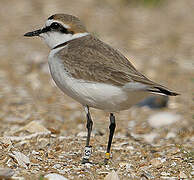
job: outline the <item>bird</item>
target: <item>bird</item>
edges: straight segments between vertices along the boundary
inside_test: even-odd
[[[164,86],[154,82],[149,79],[137,70],[128,59],[124,55],[89,32],[79,18],[75,16],[67,14],[54,14],[47,19],[45,25],[41,28],[37,30],[25,33],[24,36],[29,37],[39,36],[49,47],[50,51],[48,58],[48,62],[51,75],[58,88],[66,94],[83,105],[86,114],[87,124],[86,122],[87,134],[86,142],[81,163],[91,163],[90,159],[92,152],[92,147],[90,144],[90,139],[93,126],[93,122],[90,112],[90,108],[96,108],[107,112],[110,114],[109,137],[104,160],[106,165],[111,157],[111,146],[116,126],[115,114],[113,113],[128,109],[150,95],[153,94],[168,96],[175,96],[179,94],[172,91]]]

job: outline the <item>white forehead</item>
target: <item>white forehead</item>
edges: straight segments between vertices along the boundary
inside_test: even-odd
[[[45,24],[45,26],[49,26],[54,22],[60,23],[62,25],[66,28],[68,28],[66,29],[70,28],[70,26],[66,24],[63,23],[63,22],[55,20],[50,20],[48,19]]]

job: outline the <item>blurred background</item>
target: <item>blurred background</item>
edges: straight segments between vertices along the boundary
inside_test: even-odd
[[[20,0],[14,1],[0,0],[0,7],[0,138],[0,166],[16,169],[16,175],[32,179],[48,172],[56,172],[70,179],[101,179],[113,169],[117,170],[119,177],[123,179],[143,177],[147,179],[152,178],[158,178],[162,176],[173,177],[184,177],[191,178],[194,173],[191,160],[193,158],[194,134],[194,34],[194,1],[190,0],[181,1],[157,0],[65,0]],[[114,156],[109,169],[100,166],[89,168],[86,172],[79,163],[85,142],[85,117],[82,106],[62,93],[54,84],[49,73],[47,61],[49,49],[39,38],[27,38],[22,35],[29,31],[42,27],[48,17],[56,13],[65,13],[77,16],[84,22],[88,30],[105,42],[122,52],[135,66],[141,72],[156,82],[160,83],[181,94],[181,96],[170,98],[166,107],[155,109],[144,107],[136,107],[116,114],[117,126],[113,147]],[[91,143],[94,148],[94,159],[99,162],[104,156],[108,135],[109,116],[104,112],[97,110],[91,110],[94,123],[94,136]],[[38,138],[40,136],[30,139],[13,139],[9,142],[1,140],[5,137],[25,137],[36,132],[22,129],[32,122],[36,122],[50,132],[49,136]],[[13,150],[24,153],[30,158],[30,162],[40,166],[32,166],[26,171],[24,167],[18,170],[17,167],[22,167],[8,154]],[[56,154],[66,156],[66,158],[54,158],[45,165],[45,161],[39,161],[31,151],[43,151],[42,156],[48,160],[45,153],[52,152]],[[59,169],[52,166],[57,162],[61,165]],[[166,99],[160,99],[156,102],[166,102]],[[175,153],[180,159],[174,160]],[[71,171],[63,171],[65,162],[65,168]],[[166,161],[159,161],[164,157]],[[155,153],[149,153],[154,149]]]

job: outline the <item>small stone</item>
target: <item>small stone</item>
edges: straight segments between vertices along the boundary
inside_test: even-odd
[[[79,137],[83,137],[81,138],[87,137],[87,132],[83,131],[81,132],[80,132],[76,135]]]
[[[40,153],[34,150],[32,151],[32,155],[39,155]]]
[[[85,163],[84,166],[89,169],[90,168],[93,166],[91,163]]]
[[[170,132],[166,135],[166,139],[175,138],[176,136],[176,134],[172,132]]]
[[[19,165],[27,169],[30,163],[30,161],[28,157],[22,153],[21,152],[13,151],[13,152],[9,154],[9,155],[15,159]]]
[[[7,179],[14,175],[15,171],[9,168],[0,168],[0,179]]]
[[[176,148],[174,148],[170,150],[169,153],[174,155],[175,154],[179,153],[180,151],[180,149]]]
[[[15,144],[14,146],[15,148],[23,146],[23,147],[28,144],[29,144],[29,141],[24,140],[22,141],[21,141]]]
[[[170,176],[170,173],[166,172],[161,172],[161,175],[164,176]]]
[[[148,134],[144,134],[143,137],[146,142],[151,143],[155,140],[154,139],[159,135],[156,133],[152,132]]]
[[[119,176],[118,176],[117,172],[113,171],[107,175],[104,179],[105,180],[119,180]]]
[[[177,177],[169,176],[171,177],[167,176],[162,176],[159,178],[167,180],[177,180]]]
[[[61,165],[60,164],[56,164],[52,167],[55,169],[60,169],[61,167]]]
[[[47,156],[49,159],[54,159],[55,157],[54,153],[52,151],[48,151]]]
[[[60,146],[56,146],[55,149],[55,151],[60,151],[61,149],[61,147]]]
[[[180,120],[181,118],[181,116],[177,114],[169,112],[161,112],[154,114],[149,117],[148,120],[149,123],[151,127],[155,128],[159,128],[165,126],[175,123],[175,122]]]
[[[33,121],[31,122],[22,128],[21,130],[25,130],[31,133],[44,133],[42,132],[46,133],[50,133],[51,132],[38,122],[37,121]]]
[[[173,167],[177,166],[177,163],[176,162],[172,162],[171,165]]]
[[[37,141],[39,142],[38,146],[39,144],[39,148],[44,148],[49,144],[49,140],[45,138],[41,138]]]
[[[125,162],[121,162],[120,164],[119,162],[119,166],[122,168],[123,167],[125,167],[129,164]]]
[[[27,180],[23,177],[12,177],[11,180]],[[37,173],[37,172],[36,171],[36,173]],[[9,180],[9,179],[8,178],[8,180]]]
[[[151,173],[150,175],[150,172],[144,170],[142,176],[141,174],[142,179],[144,177],[147,179],[154,179],[154,177]]]
[[[134,128],[136,123],[134,122],[136,121],[131,120],[130,122],[129,120],[128,127],[129,129]]]
[[[66,173],[71,171],[71,169],[70,168],[66,168],[61,170],[59,168],[58,172],[61,174],[66,174]]]
[[[49,127],[48,130],[53,134],[59,134],[60,132],[60,131],[52,127]]]
[[[179,173],[179,177],[185,179],[187,178],[187,175],[183,172],[182,171]]]
[[[68,179],[61,175],[54,173],[50,173],[50,174],[45,175],[47,176],[43,176],[49,180],[68,180]]]
[[[10,139],[5,137],[0,137],[0,141],[2,144],[6,144],[11,145],[12,144]]]
[[[155,158],[150,161],[150,162],[152,166],[157,167],[157,168],[162,167],[162,163],[161,159],[157,158]]]
[[[10,139],[5,137],[0,137],[0,144],[4,145],[2,146],[8,149],[6,150],[8,151],[13,147],[12,143]]]

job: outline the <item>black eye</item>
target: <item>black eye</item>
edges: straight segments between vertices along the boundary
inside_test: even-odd
[[[63,27],[60,23],[54,22],[49,26],[49,31],[53,31],[51,30],[56,31],[66,34],[74,34],[74,32],[73,31],[69,31],[67,28]]]
[[[56,22],[53,23],[49,26],[53,29],[59,29],[60,28],[60,24]]]

